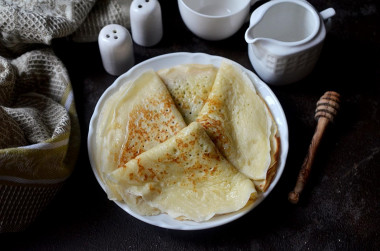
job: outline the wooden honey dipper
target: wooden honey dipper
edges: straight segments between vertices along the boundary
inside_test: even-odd
[[[298,203],[300,194],[303,190],[307,182],[315,156],[316,152],[324,133],[327,126],[329,122],[333,122],[334,118],[339,110],[340,96],[337,92],[332,91],[328,91],[321,97],[317,103],[317,107],[315,113],[315,118],[318,122],[316,129],[309,147],[308,153],[305,158],[303,164],[299,173],[297,181],[294,190],[290,192],[288,198],[290,202],[294,204]]]

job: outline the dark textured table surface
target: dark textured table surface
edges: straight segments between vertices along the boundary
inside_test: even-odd
[[[89,122],[97,101],[103,92],[116,78],[107,74],[102,66],[97,43],[77,44],[61,39],[54,42],[54,50],[66,65],[70,75],[81,125],[82,143],[80,157],[73,173],[54,200],[25,232],[0,235],[0,245],[11,249],[58,250],[149,250],[198,250],[211,249],[234,250],[257,249],[292,250],[380,250],[380,191],[379,187],[380,149],[380,118],[379,109],[380,93],[379,70],[379,5],[373,0],[354,1],[350,0],[333,1],[309,0],[319,10],[333,7],[337,13],[333,20],[333,25],[327,36],[321,56],[315,69],[306,79],[291,85],[280,87],[270,86],[284,108],[289,127],[289,154],[283,175],[270,195],[250,213],[231,223],[212,229],[196,231],[179,231],[164,229],[144,223],[129,215],[108,199],[94,177],[88,159],[86,142]],[[222,41],[210,42],[197,38],[185,26],[180,17],[176,1],[160,1],[163,15],[164,37],[158,45],[149,48],[134,46],[136,64],[155,56],[173,52],[201,52],[226,57],[253,71],[247,55],[247,46],[244,40],[245,24],[234,36]],[[314,118],[315,105],[320,96],[327,90],[334,90],[342,94],[342,108],[334,125],[329,127],[315,161],[309,182],[298,206],[288,203],[287,196],[294,185],[316,125]]]

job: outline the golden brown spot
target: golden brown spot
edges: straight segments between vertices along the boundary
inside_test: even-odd
[[[174,104],[170,96],[163,95],[165,96],[155,96],[157,97],[147,99],[143,104],[136,105],[129,115],[129,121],[126,132],[128,132],[127,139],[122,148],[120,156],[115,156],[115,161],[119,161],[118,166],[122,166],[130,160],[136,157],[140,154],[146,151],[144,143],[149,142],[155,143],[153,145],[161,143],[182,129],[182,127],[177,123],[176,118],[172,113],[172,109]]]
[[[152,184],[149,184],[149,190],[153,192],[161,193],[161,190],[159,188],[155,188]]]
[[[137,174],[138,172],[138,176],[139,174],[140,176],[144,174],[143,173],[145,172],[145,169],[143,165],[141,165],[140,160],[141,159],[137,159],[138,170]]]
[[[156,173],[154,172],[152,168],[148,168],[148,170],[150,173],[150,178],[154,179],[156,177]]]
[[[206,131],[214,143],[220,147],[220,146],[227,145],[229,142],[227,137],[225,137],[225,133],[224,128],[222,124],[222,121],[210,118],[208,115],[204,115],[206,116],[197,119],[197,123],[198,121]]]

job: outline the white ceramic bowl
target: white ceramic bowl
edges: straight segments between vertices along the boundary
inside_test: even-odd
[[[207,40],[221,40],[229,37],[238,31],[245,21],[248,15],[251,4],[251,0],[206,0],[178,0],[179,11],[186,26],[197,36]]]
[[[279,180],[283,172],[288,152],[288,128],[286,118],[282,108],[278,100],[270,88],[253,73],[235,62],[228,60],[232,63],[235,64],[247,73],[254,84],[256,89],[265,101],[269,108],[278,126],[281,148],[277,172],[267,191],[260,193],[257,200],[236,212],[228,214],[215,216],[211,220],[204,222],[182,221],[176,220],[170,217],[166,214],[162,214],[155,216],[142,216],[133,211],[124,203],[115,201],[116,204],[132,216],[144,222],[157,226],[170,229],[185,230],[197,230],[211,228],[225,224],[241,217],[249,212],[264,200],[273,189]],[[127,79],[134,79],[148,69],[158,70],[175,66],[181,64],[188,64],[192,63],[201,64],[211,64],[219,68],[222,61],[227,59],[222,57],[199,53],[173,53],[156,57],[143,62],[135,66],[115,80],[115,82],[103,93],[96,106],[89,125],[88,146],[89,159],[95,176],[101,187],[105,190],[105,186],[98,174],[95,164],[94,152],[95,140],[95,133],[100,111],[106,100],[124,84],[127,84]]]

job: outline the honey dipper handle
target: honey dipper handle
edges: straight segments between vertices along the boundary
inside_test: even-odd
[[[311,169],[311,167],[314,161],[316,153],[317,150],[324,133],[325,129],[327,126],[329,122],[329,120],[325,118],[321,118],[318,120],[318,124],[310,145],[309,148],[308,152],[304,160],[303,164],[299,173],[295,187],[293,191],[289,193],[289,197],[288,198],[290,202],[294,204],[298,203],[299,197],[299,196],[308,180]]]
[[[318,121],[317,127],[314,134],[306,156],[298,176],[296,184],[294,190],[289,193],[288,198],[290,202],[294,204],[298,203],[300,194],[304,188],[310,175],[311,167],[314,161],[315,156],[319,145],[324,133],[328,123],[333,121],[339,109],[340,97],[338,93],[332,91],[328,91],[322,96],[317,103],[317,107],[315,113],[315,117]]]

